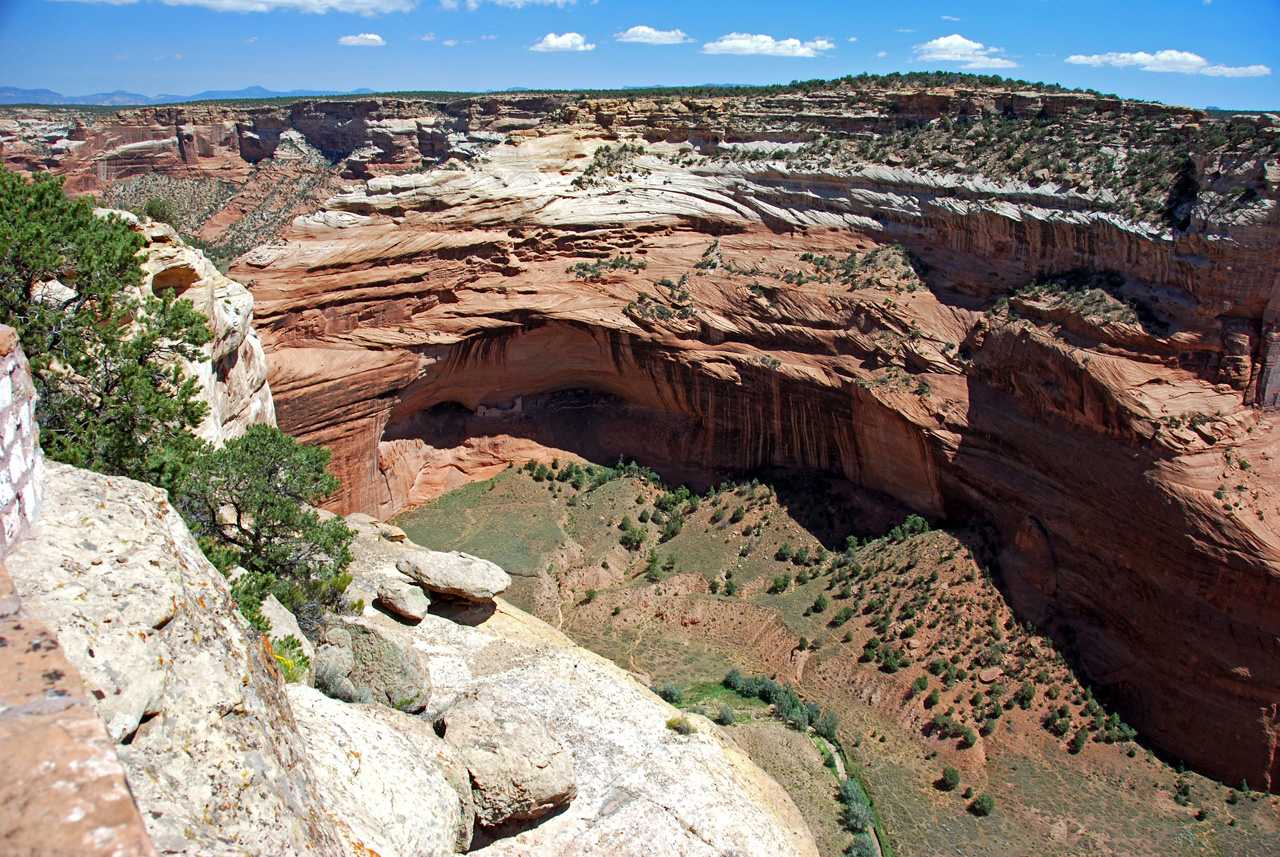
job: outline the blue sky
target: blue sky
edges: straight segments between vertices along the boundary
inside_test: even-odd
[[[123,89],[149,95],[262,86],[269,89],[484,90],[514,87],[594,88],[657,84],[768,83],[870,72],[946,69],[1000,74],[1188,105],[1280,109],[1280,0],[874,0],[758,2],[747,0],[250,0],[0,0],[0,85],[51,89],[70,95]]]

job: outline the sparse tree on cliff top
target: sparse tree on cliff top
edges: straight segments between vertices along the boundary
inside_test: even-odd
[[[130,476],[169,488],[199,444],[189,431],[203,418],[206,406],[194,399],[199,386],[183,372],[176,358],[197,359],[210,334],[205,320],[188,301],[137,293],[142,274],[135,256],[144,240],[121,219],[95,217],[89,199],[68,200],[58,179],[39,178],[30,182],[0,167],[0,322],[15,327],[30,362],[39,398],[37,410],[42,446],[50,458],[106,473]]]
[[[179,504],[188,520],[205,542],[230,553],[227,558],[249,570],[248,580],[237,581],[232,588],[251,621],[254,604],[271,593],[302,620],[317,619],[323,608],[335,606],[352,577],[345,571],[352,558],[348,548],[354,535],[339,517],[323,522],[318,512],[308,506],[332,494],[340,486],[336,477],[325,471],[331,454],[323,448],[303,445],[271,426],[252,425],[243,437],[228,442],[224,448],[197,458],[184,484]]]

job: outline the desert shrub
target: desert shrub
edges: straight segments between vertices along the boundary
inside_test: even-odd
[[[172,204],[167,200],[156,198],[151,198],[145,205],[143,212],[145,215],[153,220],[166,223],[172,223],[174,219],[174,214]]]
[[[647,539],[648,533],[645,528],[638,526],[633,526],[626,529],[620,536],[619,540],[621,545],[629,551],[635,551],[639,550]]]
[[[289,635],[272,643],[273,656],[280,669],[286,683],[295,683],[301,681],[306,675],[310,667],[310,662],[304,651],[301,643],[295,635]]]
[[[742,689],[744,680],[741,672],[736,667],[728,672],[722,680],[722,685],[731,690],[738,692]]]
[[[849,777],[841,781],[837,790],[836,797],[839,802],[847,805],[855,803],[867,803],[866,797],[856,779]]]
[[[819,594],[812,607],[812,611],[815,613],[822,613],[829,605],[829,599],[823,594]]]
[[[839,725],[837,716],[830,712],[826,712],[816,719],[813,725],[814,730],[817,734],[830,741],[836,741],[836,731]]]
[[[779,575],[774,577],[770,589],[771,592],[780,594],[786,591],[791,581],[789,575]]]
[[[736,720],[736,710],[731,706],[725,705],[721,707],[716,719],[718,723],[722,725],[732,725]]]
[[[834,627],[839,627],[847,623],[856,614],[853,608],[846,606],[840,608],[834,615],[831,624]]]
[[[995,804],[994,800],[988,793],[984,792],[975,797],[969,809],[975,816],[982,817],[989,816],[994,810]]]
[[[671,704],[679,704],[683,699],[682,693],[678,687],[672,683],[666,682],[660,687],[655,686],[651,689],[661,698]]]
[[[845,851],[846,857],[877,857],[880,853],[870,836],[871,835],[863,834],[855,837]]]
[[[660,538],[660,542],[664,543],[671,540],[682,531],[683,523],[683,519],[678,516],[673,516],[662,527]]]
[[[960,774],[958,770],[953,767],[947,767],[943,770],[940,787],[944,791],[952,791],[956,789],[960,782]]]
[[[687,717],[680,716],[671,718],[666,721],[666,727],[675,732],[682,735],[687,735],[695,733],[696,729]]]
[[[1087,743],[1089,736],[1088,730],[1084,728],[1080,728],[1074,735],[1070,744],[1069,751],[1073,754],[1077,754],[1081,752]]]
[[[841,813],[841,823],[848,830],[852,832],[863,832],[871,829],[874,823],[874,816],[869,806],[864,803],[854,802],[846,805]]]

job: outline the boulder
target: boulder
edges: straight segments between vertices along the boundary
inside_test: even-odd
[[[430,599],[420,586],[406,580],[388,579],[378,586],[377,602],[389,612],[403,619],[413,622],[421,621],[428,613],[431,603]]]
[[[430,691],[430,680],[416,652],[410,647],[402,646],[379,629],[367,625],[361,620],[336,621],[321,632],[321,645],[316,649],[315,686],[328,695],[347,702],[374,703],[410,713],[421,712],[426,706]]]
[[[474,813],[469,776],[457,753],[435,734],[428,722],[381,706],[344,704],[306,686],[290,685],[287,692],[315,771],[317,795],[330,815],[339,821],[339,831],[353,855],[375,853],[384,857],[413,857],[464,852],[470,844]]]
[[[429,591],[477,602],[489,601],[510,586],[511,578],[499,567],[493,563],[461,552],[441,552],[424,550],[410,553],[400,558],[396,565],[397,569],[419,583]]]
[[[444,740],[458,750],[470,774],[475,796],[477,820],[485,827],[495,827],[505,822],[534,819],[570,802],[578,794],[571,761],[559,743],[533,715],[513,698],[495,689],[487,688],[467,695],[441,716],[436,729],[443,727]]]

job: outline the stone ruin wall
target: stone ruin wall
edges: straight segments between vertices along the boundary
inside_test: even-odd
[[[18,541],[26,536],[37,519],[43,502],[43,454],[39,445],[39,432],[35,419],[36,396],[27,360],[21,349],[16,332],[7,326],[0,326],[0,559],[4,558]]]

